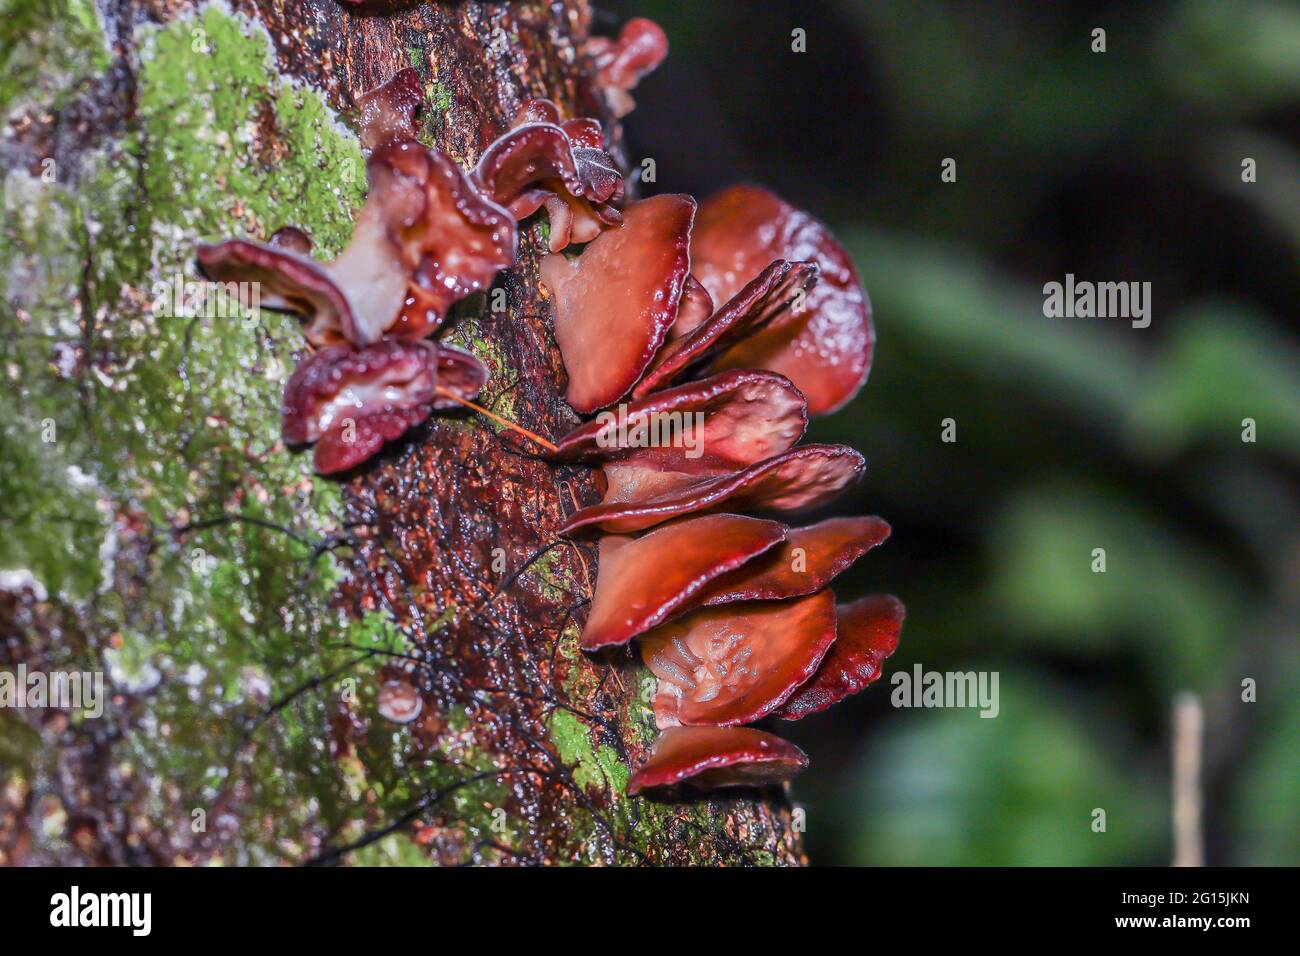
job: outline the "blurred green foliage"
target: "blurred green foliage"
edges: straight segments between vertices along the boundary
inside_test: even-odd
[[[1177,691],[1195,690],[1206,708],[1204,799],[1210,863],[1300,864],[1300,348],[1296,336],[1300,257],[1300,5],[1266,0],[1181,0],[1136,4],[953,3],[936,0],[690,5],[628,0],[615,10],[658,18],[675,45],[665,67],[643,85],[628,129],[631,155],[657,157],[661,189],[708,193],[739,177],[763,181],[831,223],[853,254],[875,305],[879,342],[872,378],[855,404],[812,428],[814,439],[848,441],[868,454],[868,480],[840,507],[885,515],[895,536],[836,584],[845,596],[887,589],[909,605],[902,645],[880,685],[827,714],[778,729],[809,749],[814,762],[793,793],[808,809],[808,839],[814,862],[909,864],[1159,864],[1169,861],[1170,708]],[[929,670],[998,670],[1002,713],[984,720],[973,710],[893,709],[888,675],[920,662]],[[1137,330],[1124,320],[1044,318],[1042,285],[1069,274],[1096,281],[1151,281],[1153,325]],[[940,182],[942,158],[957,159],[958,182]],[[807,53],[790,52],[792,29],[806,30]],[[1091,52],[1094,28],[1106,29],[1106,53]],[[1092,571],[1094,548],[1106,549],[1106,573]],[[1106,833],[1093,832],[1093,809],[1107,811]],[[940,441],[946,418],[955,420],[957,442]],[[1242,701],[1245,679],[1257,682],[1257,702]],[[1256,181],[1242,181],[1243,159],[1255,160]]]

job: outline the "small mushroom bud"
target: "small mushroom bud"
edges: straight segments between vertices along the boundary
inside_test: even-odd
[[[741,786],[763,786],[786,781],[807,767],[808,757],[797,746],[774,735],[751,728],[737,727],[670,727],[662,732],[653,745],[646,761],[629,781],[628,792],[633,795],[652,789],[682,786],[700,789],[712,789]]]
[[[411,67],[399,71],[385,84],[361,95],[357,100],[360,108],[361,144],[367,150],[373,150],[389,143],[416,140],[415,117],[422,102],[422,86],[418,73]]]
[[[591,57],[597,73],[597,84],[604,94],[611,111],[617,119],[633,111],[635,103],[629,93],[645,75],[657,68],[668,53],[668,42],[663,30],[655,23],[645,18],[633,18],[624,25],[617,39],[594,37],[587,41],[585,52]]]

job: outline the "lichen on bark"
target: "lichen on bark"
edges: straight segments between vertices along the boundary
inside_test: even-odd
[[[579,2],[404,7],[391,15],[362,17],[329,2],[272,4],[62,0],[46,29],[80,41],[55,59],[23,58],[22,90],[3,85],[4,228],[0,240],[5,389],[0,390],[0,571],[0,666],[107,672],[113,702],[99,721],[56,710],[0,711],[0,858],[7,862],[286,862],[791,863],[802,857],[786,803],[777,793],[661,803],[625,795],[628,771],[654,736],[647,671],[633,658],[593,661],[578,650],[576,638],[595,571],[595,549],[555,537],[563,513],[595,496],[586,468],[558,468],[519,450],[479,419],[454,415],[423,426],[344,483],[319,478],[278,440],[279,391],[303,344],[292,319],[212,314],[197,300],[175,309],[174,278],[195,283],[194,244],[234,234],[262,239],[282,224],[306,229],[326,256],[343,246],[364,193],[364,167],[349,112],[356,95],[409,64],[426,80],[425,140],[469,164],[527,95],[591,104],[578,48],[590,16]],[[460,305],[452,338],[489,364],[488,406],[546,435],[577,422],[562,400],[563,373],[536,278],[545,224],[522,227],[520,264],[500,277],[509,311],[495,314],[481,295]],[[419,688],[425,707],[417,722],[398,727],[376,713],[378,683],[402,673]],[[7,0],[12,35],[22,42],[36,4]]]

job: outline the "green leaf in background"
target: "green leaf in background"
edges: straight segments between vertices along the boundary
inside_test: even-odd
[[[1212,679],[1241,640],[1238,624],[1245,617],[1229,575],[1212,556],[1115,495],[1084,485],[1064,484],[1030,490],[1011,498],[993,526],[990,592],[995,605],[1020,633],[1060,645],[1072,656],[1085,656],[1129,645],[1147,660],[1152,682],[1170,694],[1186,686],[1199,686]],[[1094,549],[1105,549],[1105,572],[1093,571]]]
[[[1208,306],[1178,320],[1171,340],[1155,360],[1135,404],[1128,437],[1140,452],[1161,451],[1168,455],[1194,442],[1238,450],[1252,447],[1242,441],[1242,421],[1248,417],[1256,422],[1256,447],[1300,461],[1300,358],[1270,330],[1264,318],[1237,307]]]
[[[983,719],[973,710],[903,710],[860,756],[837,804],[854,812],[844,821],[854,863],[880,865],[1090,865],[1164,862],[1168,806],[1155,772],[1125,757],[1127,743],[1105,723],[1057,705],[1063,689],[1035,677],[1001,674],[999,716]],[[1105,810],[1106,833],[1093,832],[1093,810]]]

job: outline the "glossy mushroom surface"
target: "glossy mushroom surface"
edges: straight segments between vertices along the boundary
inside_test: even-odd
[[[713,789],[741,786],[764,786],[788,780],[807,767],[808,759],[805,753],[795,745],[775,735],[751,728],[737,727],[673,727],[664,730],[653,744],[648,758],[629,781],[628,792],[633,795],[648,790],[685,786],[698,789]]]
[[[833,593],[824,591],[806,597],[780,602],[756,602],[697,610],[655,629],[639,641],[644,661],[660,680],[653,706],[659,726],[688,725],[734,725],[750,723],[774,711],[810,679],[836,638],[836,619]]]
[[[736,515],[710,515],[667,523],[640,537],[605,536],[600,541],[599,573],[588,619],[581,636],[581,646],[588,651],[624,643],[659,624],[691,602],[710,581],[741,566],[784,540],[785,530],[781,523]]]

